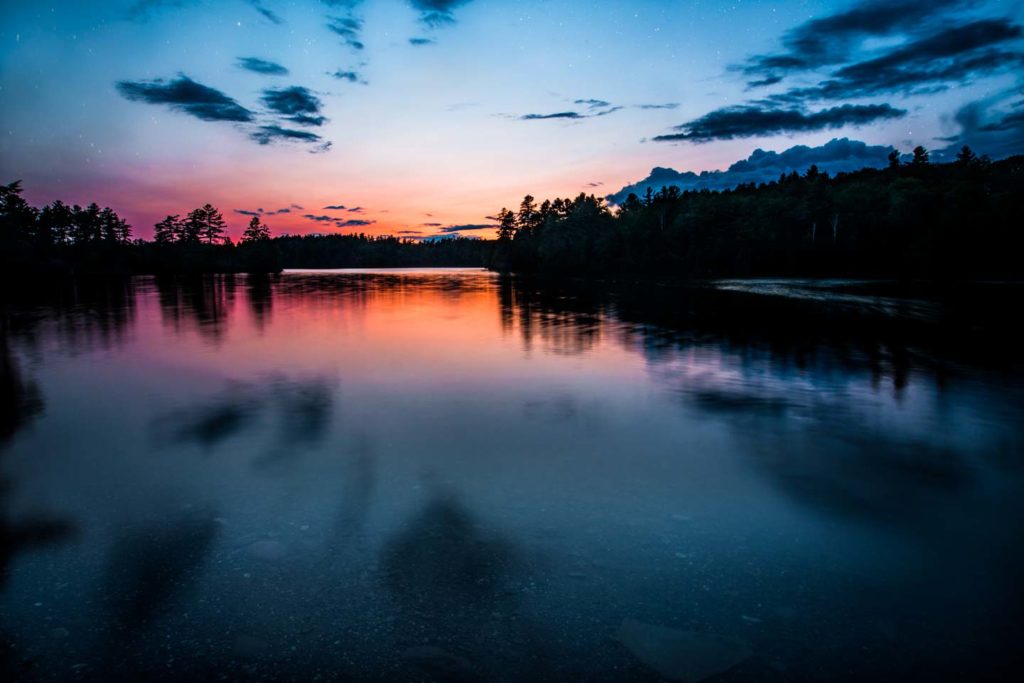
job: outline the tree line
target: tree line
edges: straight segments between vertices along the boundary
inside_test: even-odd
[[[206,272],[276,272],[284,267],[317,268],[421,266],[487,266],[494,270],[608,277],[629,276],[685,278],[769,276],[895,277],[900,279],[1021,278],[1024,235],[1018,224],[1024,212],[1024,155],[993,162],[964,147],[953,163],[932,164],[925,148],[917,147],[906,161],[894,150],[887,166],[831,176],[812,165],[804,173],[790,172],[768,183],[740,185],[725,191],[683,191],[670,186],[639,196],[632,194],[617,208],[592,194],[537,202],[531,195],[524,198],[517,210],[500,210],[497,240],[455,238],[432,241],[358,235],[271,236],[269,228],[254,215],[237,245],[227,237],[224,216],[210,203],[183,214],[169,215],[155,225],[153,241],[132,239],[132,228],[110,208],[69,206],[59,200],[38,210],[24,200],[19,182],[0,187],[0,265],[4,272],[143,273]]]
[[[0,272],[11,274],[83,273],[102,274],[225,272],[278,272],[284,267],[311,268],[447,266],[483,266],[488,262],[493,242],[463,238],[421,241],[385,236],[351,235],[271,236],[270,228],[254,215],[236,245],[227,235],[224,214],[208,203],[185,214],[170,214],[154,225],[153,240],[132,239],[132,227],[110,208],[69,206],[58,200],[40,209],[32,206],[24,199],[20,182],[0,186]]]
[[[226,234],[226,222],[220,211],[210,204],[192,210],[183,218],[171,214],[154,226],[154,241],[132,239],[132,226],[109,207],[69,205],[59,200],[40,208],[33,207],[23,198],[21,183],[17,181],[6,185],[0,185],[0,264],[6,273],[59,273],[220,272],[252,271],[265,272],[280,270],[278,255],[272,246],[269,228],[255,216],[236,245]]]
[[[983,277],[1021,277],[1024,273],[1020,257],[1024,242],[1019,216],[1024,215],[1024,157],[1018,156],[995,162],[964,147],[952,164],[932,164],[927,149],[918,146],[905,163],[898,152],[891,153],[888,167],[829,175],[812,165],[806,172],[783,174],[773,182],[743,185],[725,191],[683,191],[671,186],[639,196],[632,194],[615,210],[594,194],[537,203],[533,196],[526,196],[515,211],[504,208],[498,214],[499,236],[489,265],[498,270],[598,276],[640,275],[664,277],[847,276],[935,279]]]

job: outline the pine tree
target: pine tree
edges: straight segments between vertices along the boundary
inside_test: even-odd
[[[159,222],[154,225],[154,240],[160,244],[168,244],[178,240],[182,231],[181,222],[178,215],[168,215],[164,220]]]
[[[221,213],[214,207],[208,203],[201,210],[204,215],[203,224],[199,236],[200,240],[210,244],[225,243],[225,234],[226,223]]]
[[[180,230],[177,241],[185,243],[198,243],[205,227],[207,213],[204,208],[198,208],[191,211],[188,215],[185,220],[180,223]]]
[[[248,226],[243,233],[241,240],[242,243],[265,241],[270,239],[270,232],[267,224],[261,224],[258,216],[253,216]]]
[[[516,217],[514,213],[503,207],[497,216],[499,221],[498,238],[501,240],[509,240],[513,238],[516,228]]]

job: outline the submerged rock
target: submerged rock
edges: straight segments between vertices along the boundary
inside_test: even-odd
[[[723,672],[737,665],[752,654],[749,646],[745,641],[711,634],[672,629],[627,618],[620,625],[616,637],[639,661],[665,678],[693,683]]]

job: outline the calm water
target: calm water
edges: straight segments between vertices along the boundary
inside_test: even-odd
[[[953,328],[941,303],[903,300],[840,282],[833,297],[805,283],[722,283],[719,290],[591,290],[508,279],[478,270],[314,273],[76,284],[7,292],[0,338],[0,624],[3,666],[17,679],[468,680],[643,680],[720,675],[718,680],[999,679],[1021,663],[1022,623],[1024,413],[1018,338],[966,323]]]

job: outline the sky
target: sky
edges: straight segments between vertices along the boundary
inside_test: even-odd
[[[718,186],[777,176],[780,169],[812,162],[836,171],[877,162],[894,147],[904,152],[922,144],[942,159],[964,143],[995,158],[1024,152],[1024,1],[979,0],[590,1],[494,0],[163,0],[0,2],[0,183],[21,179],[28,199],[38,206],[55,200],[108,205],[130,220],[138,237],[151,237],[153,222],[209,202],[220,208],[236,238],[252,215],[261,215],[274,234],[365,232],[419,238],[445,234],[492,236],[494,214],[529,193],[540,198],[591,193],[615,198],[624,187],[666,179],[685,184],[703,172]]]

